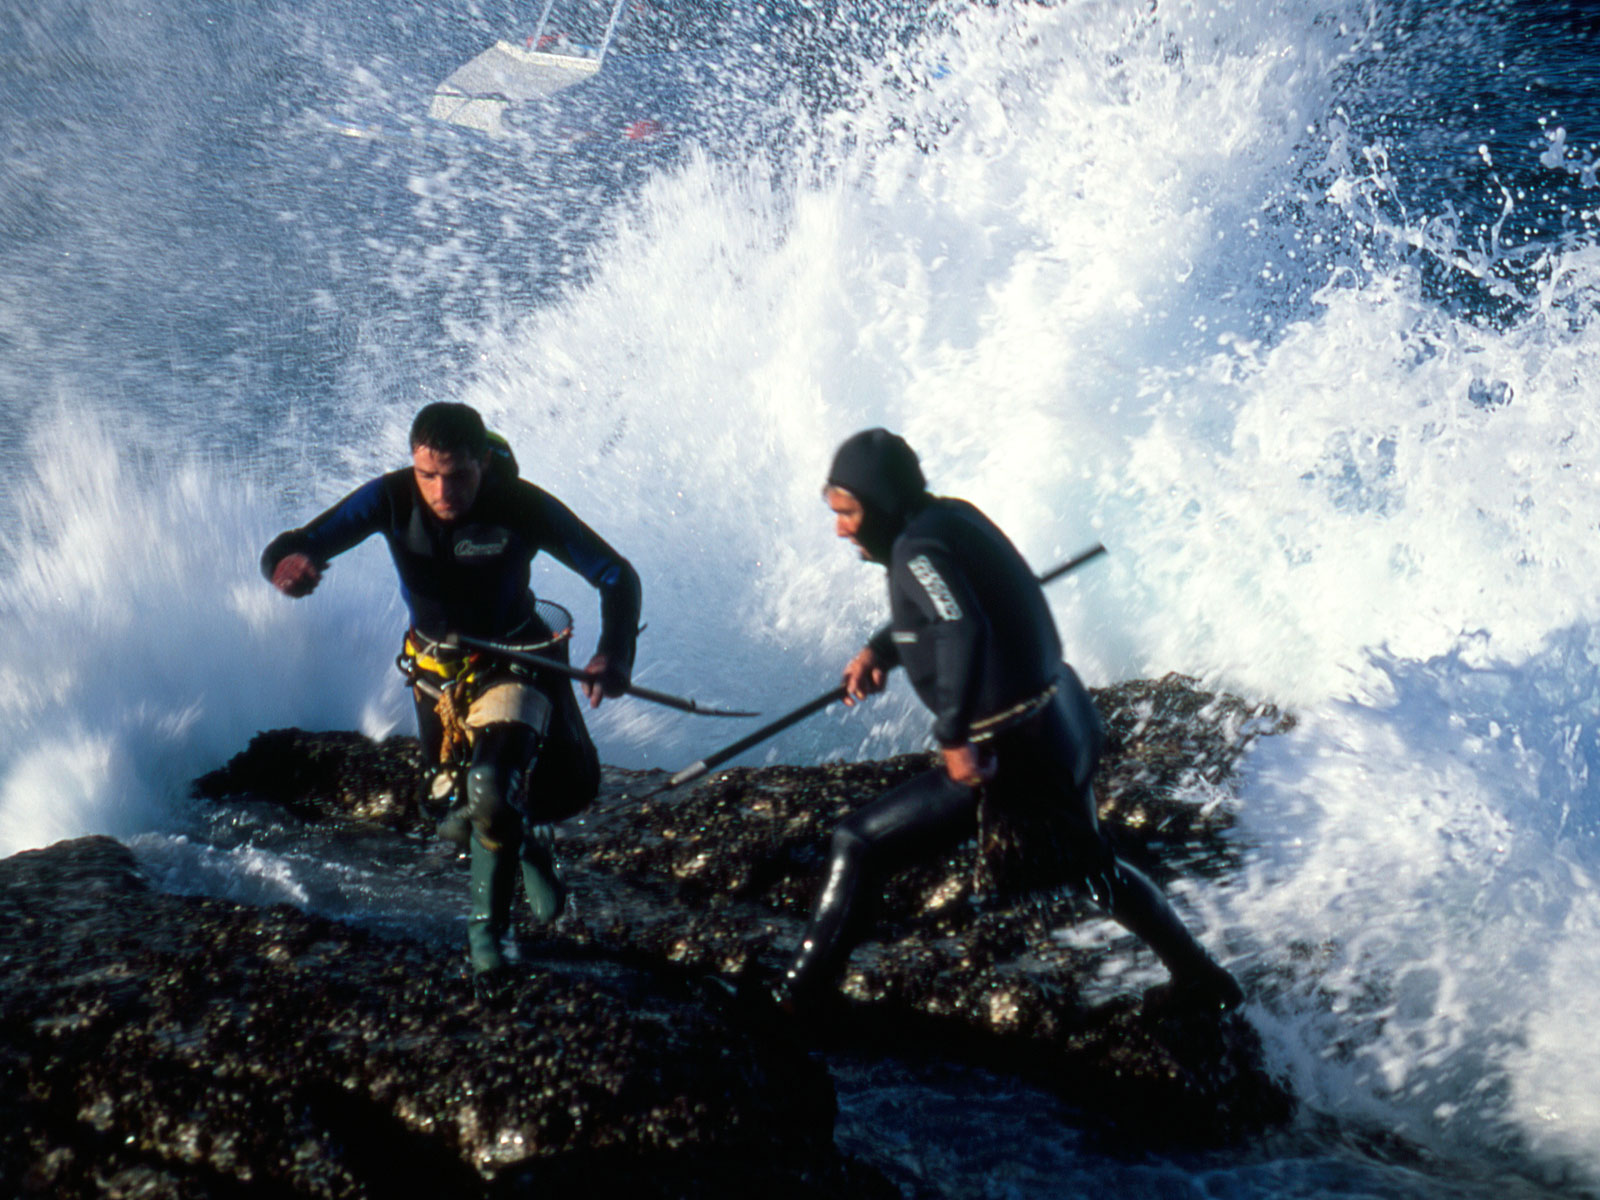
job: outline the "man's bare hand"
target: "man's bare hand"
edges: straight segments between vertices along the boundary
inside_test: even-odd
[[[310,557],[302,553],[291,553],[280,560],[274,568],[271,581],[276,588],[288,596],[297,598],[309,595],[319,583],[322,573]]]
[[[883,691],[887,673],[870,647],[865,647],[848,663],[843,672],[842,679],[846,692],[844,703],[849,707],[865,697]]]
[[[599,708],[603,698],[612,698],[622,695],[630,682],[628,673],[619,667],[613,668],[608,656],[604,654],[595,654],[584,668],[588,678],[580,684],[591,708]]]
[[[985,756],[978,748],[969,742],[941,749],[946,771],[955,782],[971,787],[977,787],[992,780],[996,773],[996,763],[992,756]]]

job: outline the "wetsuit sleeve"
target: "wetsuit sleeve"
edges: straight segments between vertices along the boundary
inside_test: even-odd
[[[908,553],[898,556],[893,570],[895,587],[917,609],[925,624],[919,631],[919,639],[926,643],[934,664],[932,694],[924,697],[934,714],[933,735],[942,747],[966,743],[982,681],[982,665],[989,638],[989,625],[964,574],[951,555],[941,547],[925,544],[907,547]]]
[[[285,531],[272,540],[262,553],[260,565],[264,576],[270,580],[278,563],[290,554],[303,552],[322,570],[330,559],[349,549],[384,527],[388,508],[388,500],[380,478],[368,482],[302,527]]]
[[[539,507],[540,547],[589,582],[600,594],[602,628],[596,650],[631,672],[636,648],[636,638],[642,602],[642,584],[633,566],[559,501],[547,493],[533,489]]]

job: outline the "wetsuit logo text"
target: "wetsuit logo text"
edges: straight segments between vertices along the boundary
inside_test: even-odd
[[[925,555],[918,555],[907,563],[909,571],[923,587],[941,619],[954,621],[961,618],[962,612],[948,586]]]
[[[503,534],[497,539],[491,540],[476,541],[469,537],[462,537],[454,543],[454,553],[457,558],[465,558],[488,557],[498,555],[505,551],[509,542],[509,537]]]

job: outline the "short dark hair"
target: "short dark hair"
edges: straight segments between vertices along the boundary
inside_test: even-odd
[[[466,455],[474,459],[484,459],[490,452],[489,436],[480,414],[469,405],[457,402],[435,402],[425,406],[417,414],[410,430],[410,444],[412,451],[425,446],[440,454]]]

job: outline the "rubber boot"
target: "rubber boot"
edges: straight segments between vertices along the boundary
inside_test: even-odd
[[[557,868],[553,852],[553,832],[549,825],[530,825],[524,835],[518,854],[521,875],[534,927],[541,928],[553,922],[565,908],[566,890]]]
[[[850,949],[849,937],[856,900],[863,873],[861,844],[858,839],[836,834],[831,849],[828,876],[801,944],[785,973],[771,988],[772,999],[785,1013],[796,1014],[815,1006],[822,993],[834,982]]]
[[[1111,917],[1145,942],[1171,972],[1173,994],[1201,1006],[1226,1011],[1243,1003],[1243,993],[1235,979],[1208,954],[1187,928],[1156,885],[1135,868],[1118,859],[1110,871],[1091,887],[1091,893]],[[1103,888],[1110,896],[1099,894]]]
[[[467,925],[468,956],[475,976],[504,969],[505,963],[501,942],[510,927],[510,913],[516,875],[515,852],[507,846],[491,850],[474,836],[470,850],[470,910]]]

